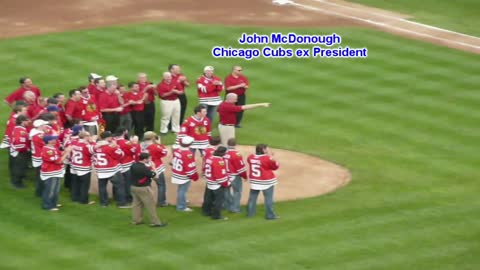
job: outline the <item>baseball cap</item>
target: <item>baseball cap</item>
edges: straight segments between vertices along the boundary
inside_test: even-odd
[[[102,78],[102,76],[95,73],[90,73],[88,77],[89,80],[100,78]]]
[[[47,111],[50,112],[58,112],[59,110],[58,106],[54,105],[51,105],[47,106]]]
[[[77,135],[83,130],[83,126],[81,125],[76,125],[72,127],[72,135],[76,136]]]
[[[115,76],[113,75],[109,75],[106,77],[106,81],[115,81],[119,79]]]
[[[189,145],[193,143],[194,139],[194,138],[189,136],[185,136],[181,138],[181,144],[184,145]]]
[[[110,131],[106,131],[102,133],[100,137],[101,139],[105,139],[111,137],[113,137],[113,135]]]
[[[206,71],[210,71],[208,70],[213,71],[214,71],[214,67],[212,66],[205,66],[204,68],[204,72]]]
[[[58,136],[56,135],[47,135],[43,137],[43,141],[46,143],[48,143],[50,141],[59,139],[58,138]]]
[[[34,127],[37,128],[44,125],[48,125],[50,123],[46,121],[41,119],[38,119],[34,121],[33,124]]]

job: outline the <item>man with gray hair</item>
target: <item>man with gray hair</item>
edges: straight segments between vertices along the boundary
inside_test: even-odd
[[[197,86],[197,91],[200,105],[201,104],[207,105],[207,118],[213,123],[215,112],[218,106],[222,101],[220,94],[223,90],[223,84],[220,78],[214,75],[214,66],[205,66],[203,75],[198,78],[196,82]]]
[[[177,96],[183,94],[183,90],[179,90],[178,83],[172,80],[172,76],[170,72],[164,72],[162,82],[158,86],[157,90],[158,94],[161,99],[161,113],[162,111],[160,134],[162,135],[166,135],[168,131],[168,126],[171,118],[172,124],[172,132],[177,133],[180,131],[180,102]]]
[[[237,123],[237,113],[242,111],[249,110],[261,107],[269,107],[271,103],[261,103],[245,105],[234,105],[237,101],[237,94],[233,93],[228,93],[226,97],[225,101],[220,104],[218,108],[218,111],[220,119],[218,127],[220,138],[221,136],[222,145],[227,145],[228,140],[235,137],[235,126]]]

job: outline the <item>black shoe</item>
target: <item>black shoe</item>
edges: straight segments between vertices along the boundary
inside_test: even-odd
[[[280,219],[280,216],[276,216],[271,218],[265,218],[268,220],[273,220]]]
[[[213,218],[211,219],[218,220],[228,220],[228,217],[224,217],[222,216],[217,218]]]
[[[236,125],[235,128],[241,128],[241,125]]]
[[[160,227],[164,227],[168,226],[168,223],[164,222],[165,223],[157,224],[150,224],[150,227],[155,228]]]

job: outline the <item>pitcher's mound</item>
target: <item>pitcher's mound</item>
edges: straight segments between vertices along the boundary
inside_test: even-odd
[[[278,183],[275,187],[274,201],[280,201],[293,200],[317,196],[331,192],[347,184],[351,179],[351,175],[347,169],[333,163],[308,155],[296,152],[272,148],[274,155],[274,159],[280,163],[280,168],[276,173],[278,179]],[[203,199],[203,195],[205,187],[205,180],[200,180],[191,184],[188,194],[188,199],[193,206],[201,206]],[[170,182],[171,168],[168,164],[171,160],[171,147],[167,147],[170,151],[168,157],[163,160],[167,165],[167,169],[165,173],[167,185],[167,201],[171,204],[175,204],[177,187]],[[254,146],[238,146],[237,148],[242,154],[244,159],[255,150]],[[244,182],[242,200],[242,204],[245,204],[248,198],[249,186],[248,182]],[[98,186],[95,176],[92,179],[90,192],[93,194],[98,194]],[[152,189],[156,197],[157,184],[152,182]],[[197,152],[197,168],[200,168],[201,158]],[[263,203],[263,199],[259,199],[258,203]]]

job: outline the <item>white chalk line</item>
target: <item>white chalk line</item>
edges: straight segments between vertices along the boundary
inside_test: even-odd
[[[338,12],[325,10],[311,6],[298,3],[291,1],[291,5],[300,7],[306,9],[317,11],[328,14],[333,14],[342,17],[360,21],[379,26],[392,29],[403,32],[409,33],[415,35],[443,41],[448,43],[452,43],[476,49],[480,49],[480,46],[477,46],[470,44],[458,41],[454,41],[449,39],[442,38],[427,34],[421,33],[414,31],[394,26],[380,22],[375,21],[354,16],[346,15]]]
[[[433,26],[408,20],[406,19],[388,15],[371,11],[366,11],[367,13],[372,14],[376,16],[397,20],[403,22],[408,23],[419,26],[445,32],[463,36],[466,37],[475,39],[480,40],[480,38],[478,37],[465,34]],[[326,4],[354,10],[358,10],[364,12],[365,12],[365,10],[357,7],[348,6],[323,0],[308,0]]]

